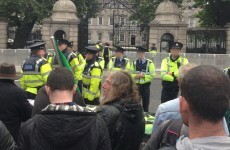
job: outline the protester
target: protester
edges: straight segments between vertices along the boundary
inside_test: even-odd
[[[215,67],[211,66],[198,66],[189,71],[185,76],[182,81],[180,87],[181,92],[180,101],[180,111],[183,121],[185,125],[189,126],[189,137],[181,137],[178,141],[176,147],[178,150],[203,149],[211,149],[215,150],[224,149],[230,149],[230,137],[227,136],[223,128],[223,122],[222,120],[229,106],[230,94],[230,81],[228,77],[219,69]]]
[[[179,97],[177,98],[161,104],[159,105],[157,110],[155,114],[155,116],[153,128],[153,133],[158,129],[162,122],[167,121],[165,120],[176,119],[180,119],[181,117],[179,110]],[[185,74],[191,69],[197,66],[198,65],[192,64],[191,63],[180,67],[179,69],[178,80],[178,84],[180,87],[180,82],[181,82]]]
[[[188,129],[183,123],[181,120],[181,117],[179,109],[179,98],[176,99],[172,100],[164,103],[160,105],[159,106],[156,112],[153,128],[153,133],[145,148],[145,150],[156,149],[162,148],[166,145],[168,146],[170,142],[169,141],[168,139],[172,137],[172,132],[167,132],[169,131],[173,131],[176,135],[177,129],[180,135],[188,135]],[[179,79],[178,77],[179,87],[183,78],[189,70],[197,66],[194,64],[186,64],[188,65],[181,66],[179,69]],[[224,120],[224,127],[226,135],[230,135],[229,134],[227,126],[225,119]],[[174,121],[168,121],[173,119],[179,119]],[[175,142],[177,141],[178,138],[175,138]],[[174,144],[172,143],[171,145],[175,146],[175,143]]]
[[[102,117],[106,123],[108,127],[113,150],[138,150],[141,142],[144,135],[144,129],[145,127],[143,115],[143,109],[141,105],[141,99],[139,95],[137,87],[130,74],[125,71],[118,71],[109,73],[105,81],[102,86],[103,95],[101,97],[100,102],[101,106],[98,109],[98,115]]]
[[[230,145],[230,142],[228,142],[228,135],[224,129],[223,125],[223,118],[228,107],[229,103],[229,95],[230,85],[225,85],[230,83],[228,77],[220,70],[214,67],[208,66],[200,66],[192,69],[188,72],[180,82],[181,95],[179,105],[180,103],[180,110],[183,122],[181,124],[179,120],[164,121],[161,125],[153,134],[151,138],[148,142],[145,150],[164,148],[168,148],[175,149],[176,141],[178,141],[178,136],[182,135],[187,134],[190,139],[181,137],[177,143],[177,149],[201,149],[199,148],[208,149],[218,149],[217,147],[223,144],[219,149],[226,149],[225,146]],[[183,123],[190,128],[183,131]],[[174,100],[175,103],[178,100]],[[169,108],[169,105],[166,106]]]
[[[69,149],[94,150],[110,150],[111,146],[108,133],[106,126],[104,122],[101,118],[97,117],[96,113],[92,112],[85,108],[80,106],[73,102],[73,95],[76,91],[76,87],[74,83],[74,77],[72,73],[65,68],[55,68],[50,74],[48,78],[47,83],[45,88],[50,100],[51,104],[49,105],[38,114],[31,119],[26,122],[22,127],[20,133],[18,145],[15,149],[32,150],[46,150],[44,149],[55,150],[60,149],[65,150]]]
[[[43,86],[38,92],[37,96],[36,96],[33,109],[32,113],[32,117],[37,114],[43,109],[50,104],[49,96],[47,94],[45,88],[45,86]],[[85,106],[84,100],[80,93],[76,92],[77,93],[74,93],[73,97],[73,101],[77,104],[81,106]]]
[[[14,145],[15,145],[14,141],[11,135],[3,123],[0,121],[0,149],[3,150],[12,150],[14,149]]]
[[[21,122],[28,120],[31,116],[32,107],[27,100],[26,93],[21,89],[14,84],[14,80],[16,80],[20,78],[20,76],[16,75],[16,70],[14,64],[3,63],[1,64],[0,65],[0,113],[0,119],[5,125],[13,137],[15,141],[17,141],[17,137],[19,133]]]

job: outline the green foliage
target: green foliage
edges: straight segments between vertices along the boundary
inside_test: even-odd
[[[20,27],[29,22],[38,22],[42,21],[42,19],[49,17],[52,13],[53,6],[57,0],[0,0],[0,17],[3,17],[8,19],[11,27],[12,26]],[[77,13],[79,18],[83,18],[86,14],[90,17],[94,17],[96,11],[98,7],[97,6],[97,0],[73,0],[73,1],[76,5],[78,13]]]
[[[30,22],[38,21],[38,22],[42,20],[42,19],[51,15],[51,11],[49,10],[52,10],[53,4],[56,1],[54,0],[0,0],[0,17],[3,17],[8,19],[10,24],[10,26],[15,26],[20,27]]]
[[[77,14],[80,19],[85,18],[91,18],[95,17],[99,8],[99,4],[97,0],[73,0],[73,1],[77,8],[78,13]]]
[[[146,24],[150,23],[150,21],[154,20],[155,16],[155,12],[157,7],[162,1],[163,0],[129,0],[133,5],[134,13],[131,15],[130,20],[136,20],[141,24]],[[184,0],[171,0],[176,3],[177,3],[179,7],[181,7],[182,1]]]
[[[197,16],[200,20],[200,22],[201,26],[208,27],[213,27],[217,26],[222,27],[226,25],[226,23],[230,22],[230,0],[195,0],[195,4],[194,7],[199,8],[201,8],[201,10],[197,15]]]

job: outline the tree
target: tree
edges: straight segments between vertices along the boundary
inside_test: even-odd
[[[45,18],[50,17],[52,13],[53,6],[57,0],[0,0],[0,17],[2,17],[8,19],[9,23],[9,27],[16,27],[16,33],[14,41],[13,48],[24,48],[25,44],[25,43],[28,39],[31,32],[36,22],[41,23],[41,21]],[[72,1],[76,4],[77,10],[77,14],[80,20],[85,22],[86,18],[94,17],[95,13],[96,5],[97,0],[74,0]],[[87,26],[88,24],[88,18],[87,20]],[[88,33],[87,36],[88,38]]]
[[[195,4],[194,7],[202,9],[201,10],[197,15],[198,19],[199,18],[201,26],[208,27],[213,27],[217,26],[219,27],[223,27],[227,24],[226,23],[230,22],[230,0],[195,0]]]
[[[53,6],[53,3],[57,0],[0,0],[0,16],[5,18],[8,19],[10,28],[11,27],[16,27],[16,35],[14,41],[13,48],[24,48],[25,42],[27,41],[30,34],[36,22],[40,22],[42,19],[51,15],[51,11]]]
[[[79,20],[80,18],[80,23],[78,29],[78,49],[81,53],[82,52],[84,48],[88,45],[88,23],[90,18],[96,17],[96,15],[99,9],[100,3],[99,5],[98,0],[73,0],[77,8],[78,13],[77,13]]]

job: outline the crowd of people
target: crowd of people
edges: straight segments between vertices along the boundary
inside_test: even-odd
[[[170,56],[162,60],[161,70],[162,86],[161,104],[156,111],[152,134],[147,143],[143,144],[145,133],[145,120],[144,113],[149,111],[150,88],[151,82],[155,75],[155,67],[153,61],[145,57],[146,48],[137,46],[137,60],[132,62],[124,56],[125,49],[119,46],[115,47],[115,54],[113,58],[109,43],[103,45],[99,43],[94,46],[86,47],[84,56],[74,49],[74,44],[65,39],[58,39],[58,49],[63,55],[70,68],[62,66],[61,55],[47,52],[43,41],[36,41],[30,46],[31,56],[23,62],[21,76],[17,74],[14,65],[7,63],[0,63],[0,149],[5,150],[70,150],[74,149],[89,150],[153,150],[157,149],[166,150],[190,150],[194,149],[214,150],[221,149],[226,150],[230,149],[230,143],[228,123],[224,117],[229,108],[230,88],[229,69],[221,70],[213,66],[190,64],[186,58],[179,55],[183,45],[176,41],[170,45]],[[20,80],[21,87],[16,86],[14,80]]]

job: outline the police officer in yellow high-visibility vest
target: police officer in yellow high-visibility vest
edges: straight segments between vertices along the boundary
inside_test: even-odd
[[[69,63],[69,64],[71,67],[74,74],[76,80],[78,81],[80,79],[82,75],[80,66],[79,61],[75,53],[71,52],[68,48],[67,46],[69,42],[68,40],[64,39],[59,39],[57,40],[59,49],[64,55]],[[80,86],[79,89],[81,88]]]
[[[99,64],[96,60],[96,54],[98,51],[99,50],[95,47],[97,46],[88,46],[90,47],[86,47],[86,57],[85,55],[86,61],[86,65],[83,72],[83,97],[85,101],[86,104],[94,105],[98,105],[99,104],[100,90],[101,81],[102,69]]]
[[[45,58],[51,65],[51,67],[53,62],[54,56],[54,54],[50,52],[47,52],[46,48],[45,50],[45,54],[43,58]],[[34,40],[33,43],[40,43],[45,41],[39,40]]]
[[[99,50],[96,54],[96,60],[99,64],[101,67],[103,71],[105,67],[105,61],[103,57],[101,57],[101,53]]]
[[[188,59],[181,56],[180,57],[180,53],[183,46],[183,44],[179,42],[173,42],[170,46],[170,52],[171,52],[170,56],[162,60],[161,69],[162,86],[163,86],[162,90],[161,99],[161,103],[174,99],[178,97],[179,88],[177,79],[178,77],[178,73],[179,67],[188,63]]]
[[[35,99],[36,96],[39,89],[46,83],[48,76],[52,69],[49,63],[43,58],[45,54],[45,42],[38,42],[36,43],[35,43],[29,47],[31,50],[31,56],[23,62],[22,67],[22,76],[20,80],[21,87],[27,92],[27,98],[30,99]]]
[[[110,70],[117,71],[121,70],[122,69],[129,72],[131,71],[130,60],[128,58],[124,58],[124,55],[125,49],[121,48],[123,47],[116,46],[115,52],[115,56],[117,57],[112,57],[109,63],[108,69]]]
[[[77,77],[78,82],[78,86],[81,93],[82,93],[82,76],[84,68],[86,64],[86,62],[82,55],[81,54],[81,53],[74,49],[74,45],[73,43],[75,42],[71,41],[70,42],[69,41],[67,45],[69,49],[69,50],[75,54],[76,54],[77,58],[79,62],[79,76],[77,76],[78,78]]]
[[[149,51],[153,58],[155,56],[157,52],[159,52],[156,47],[155,43],[153,43],[152,46]]]
[[[150,87],[152,79],[155,77],[155,67],[152,61],[148,59],[145,58],[145,52],[148,52],[148,50],[142,47],[137,47],[137,57],[138,59],[133,62],[131,66],[132,71],[132,75],[135,81],[138,86],[139,92],[142,98],[142,105],[145,112],[148,112],[149,103],[150,95]]]

